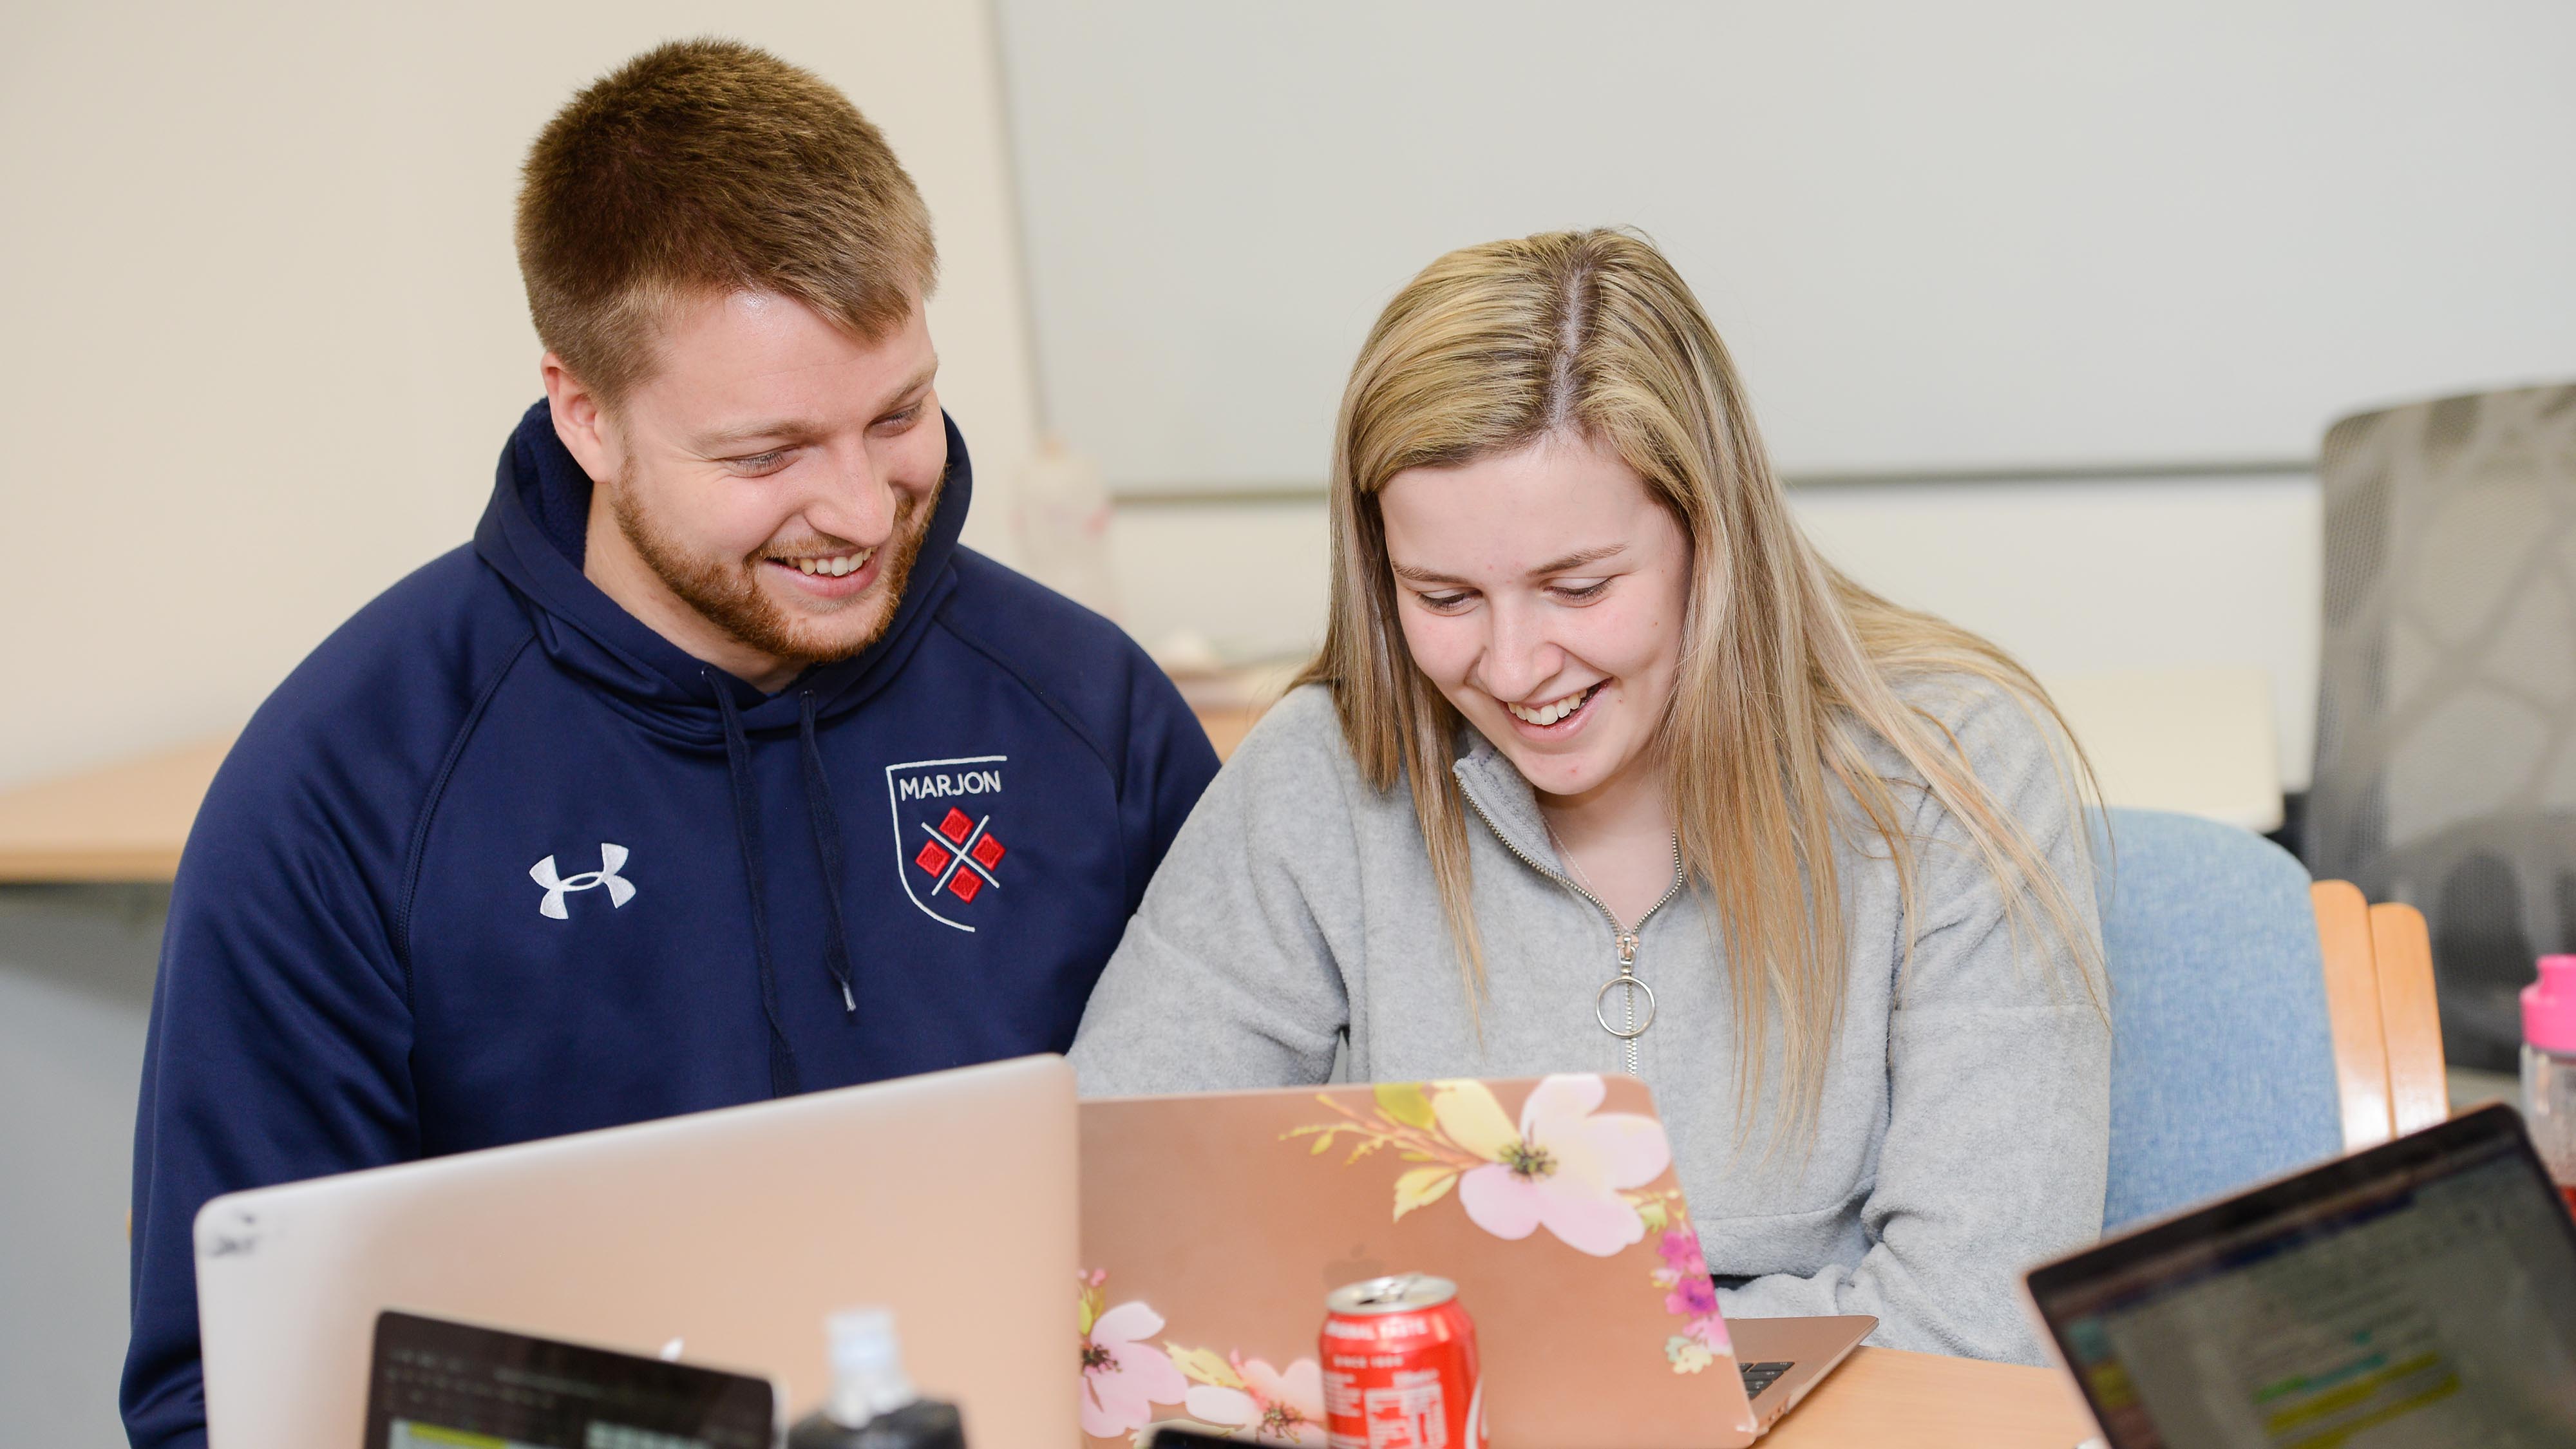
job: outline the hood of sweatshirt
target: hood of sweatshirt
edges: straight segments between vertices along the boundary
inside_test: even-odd
[[[768,694],[679,648],[625,610],[585,576],[582,567],[593,482],[557,437],[548,403],[539,401],[524,414],[500,460],[494,493],[476,535],[476,549],[528,604],[537,644],[557,667],[584,682],[648,731],[685,748],[721,750],[726,758],[741,863],[748,885],[760,988],[772,1032],[772,1088],[778,1096],[799,1090],[799,1076],[778,1011],[760,823],[763,811],[751,750],[756,737],[800,735],[799,770],[829,911],[825,963],[847,1010],[856,1012],[850,932],[841,905],[845,872],[839,811],[816,737],[820,722],[857,707],[899,674],[940,602],[956,586],[951,561],[971,498],[971,468],[960,432],[943,413],[948,462],[936,507],[889,627],[876,642],[850,658],[812,666],[776,694]]]

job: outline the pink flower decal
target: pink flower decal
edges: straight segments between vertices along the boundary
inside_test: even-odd
[[[1671,1167],[1670,1145],[1660,1123],[1645,1115],[1600,1112],[1609,1088],[1597,1073],[1544,1077],[1532,1090],[1515,1122],[1487,1084],[1473,1080],[1377,1083],[1365,1107],[1333,1093],[1317,1098],[1336,1119],[1292,1128],[1281,1136],[1319,1158],[1347,1145],[1345,1168],[1385,1152],[1405,1163],[1392,1182],[1392,1219],[1397,1222],[1454,1196],[1473,1223],[1501,1239],[1526,1240],[1541,1226],[1578,1251],[1609,1258],[1655,1234],[1652,1280],[1670,1314],[1686,1319],[1683,1331],[1668,1338],[1666,1352],[1676,1373],[1697,1373],[1731,1352],[1712,1283],[1677,1187],[1648,1187]],[[1232,1365],[1209,1350],[1174,1350],[1173,1355],[1194,1383],[1240,1387]]]
[[[1653,1275],[1657,1283],[1671,1288],[1664,1301],[1669,1314],[1696,1318],[1717,1313],[1717,1302],[1695,1231],[1686,1227],[1666,1229],[1657,1247],[1665,1267]]]
[[[1102,1310],[1104,1274],[1096,1270],[1080,1276],[1080,1354],[1082,1381],[1080,1424],[1087,1436],[1118,1437],[1141,1429],[1154,1418],[1153,1403],[1180,1403],[1189,1390],[1188,1382],[1166,1352],[1143,1341],[1162,1331],[1165,1321],[1140,1300]]]
[[[1596,1112],[1607,1092],[1599,1075],[1548,1076],[1531,1091],[1515,1128],[1491,1094],[1476,1082],[1444,1083],[1431,1104],[1444,1134],[1488,1162],[1465,1173],[1456,1191],[1471,1221],[1500,1238],[1518,1240],[1543,1226],[1568,1245],[1595,1256],[1610,1256],[1642,1240],[1646,1230],[1642,1216],[1624,1193],[1656,1178],[1670,1165],[1670,1147],[1660,1123],[1647,1116]]]
[[[1664,1302],[1668,1313],[1687,1319],[1683,1332],[1667,1339],[1666,1353],[1676,1373],[1696,1373],[1714,1363],[1719,1355],[1731,1354],[1731,1345],[1718,1305],[1697,1234],[1687,1223],[1669,1227],[1658,1237],[1657,1252],[1662,1264],[1649,1276],[1656,1285],[1668,1289]]]
[[[1321,1446],[1327,1444],[1320,1365],[1313,1359],[1295,1359],[1283,1373],[1259,1358],[1246,1360],[1237,1352],[1226,1361],[1231,1374],[1215,1375],[1188,1390],[1185,1405],[1188,1413],[1201,1421],[1249,1431],[1253,1442]]]
[[[1731,1345],[1722,1318],[1713,1314],[1691,1319],[1681,1334],[1674,1335],[1667,1340],[1666,1349],[1668,1360],[1677,1374],[1696,1374],[1731,1353]]]

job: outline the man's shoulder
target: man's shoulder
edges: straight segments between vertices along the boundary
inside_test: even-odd
[[[944,629],[1042,695],[1094,726],[1123,727],[1137,708],[1186,710],[1174,687],[1142,649],[1116,622],[979,553],[961,547],[954,556],[955,587],[939,609],[938,622]]]
[[[370,836],[409,818],[473,711],[534,635],[526,614],[500,579],[465,546],[432,560],[381,593],[326,637],[267,697],[226,759],[191,837],[191,856],[209,835],[237,835],[264,822],[295,829],[328,823],[334,834],[351,830],[355,816],[373,817],[379,829],[358,831]]]
[[[960,546],[951,557],[957,585],[940,609],[943,622],[972,629],[980,639],[987,635],[1007,635],[1010,651],[1035,656],[1071,650],[1082,655],[1143,659],[1142,653],[1118,623],[986,555]]]
[[[477,692],[534,636],[527,614],[500,578],[467,547],[459,547],[428,562],[378,595],[325,638],[270,695],[254,725],[295,737],[320,729],[341,737],[379,725],[406,732],[429,716],[455,716],[471,708]]]

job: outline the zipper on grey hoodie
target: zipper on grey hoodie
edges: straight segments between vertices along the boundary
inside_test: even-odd
[[[1591,904],[1611,927],[1619,974],[1596,991],[1596,1020],[1605,1030],[1622,1041],[1625,1071],[1632,1077],[1641,1076],[1639,1039],[1654,1020],[1653,990],[1635,972],[1635,961],[1642,930],[1651,919],[1680,892],[1685,878],[1677,838],[1674,844],[1674,877],[1672,883],[1632,927],[1622,924],[1604,901],[1576,881],[1533,858],[1500,829],[1479,801],[1462,785],[1459,792],[1495,839],[1527,866]],[[1623,1027],[1614,1029],[1602,1013],[1603,998],[1617,986],[1625,986]],[[1647,993],[1648,1013],[1644,1025],[1637,1022],[1636,993],[1641,989]]]

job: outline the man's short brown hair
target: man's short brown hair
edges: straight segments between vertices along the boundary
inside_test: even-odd
[[[543,130],[528,153],[517,210],[517,251],[537,335],[583,383],[613,401],[652,374],[657,331],[672,304],[694,294],[750,289],[793,297],[860,337],[874,339],[900,324],[935,285],[937,263],[929,216],[913,183],[879,133],[840,92],[811,73],[746,44],[700,39],[669,43],[639,56],[580,92]]]

